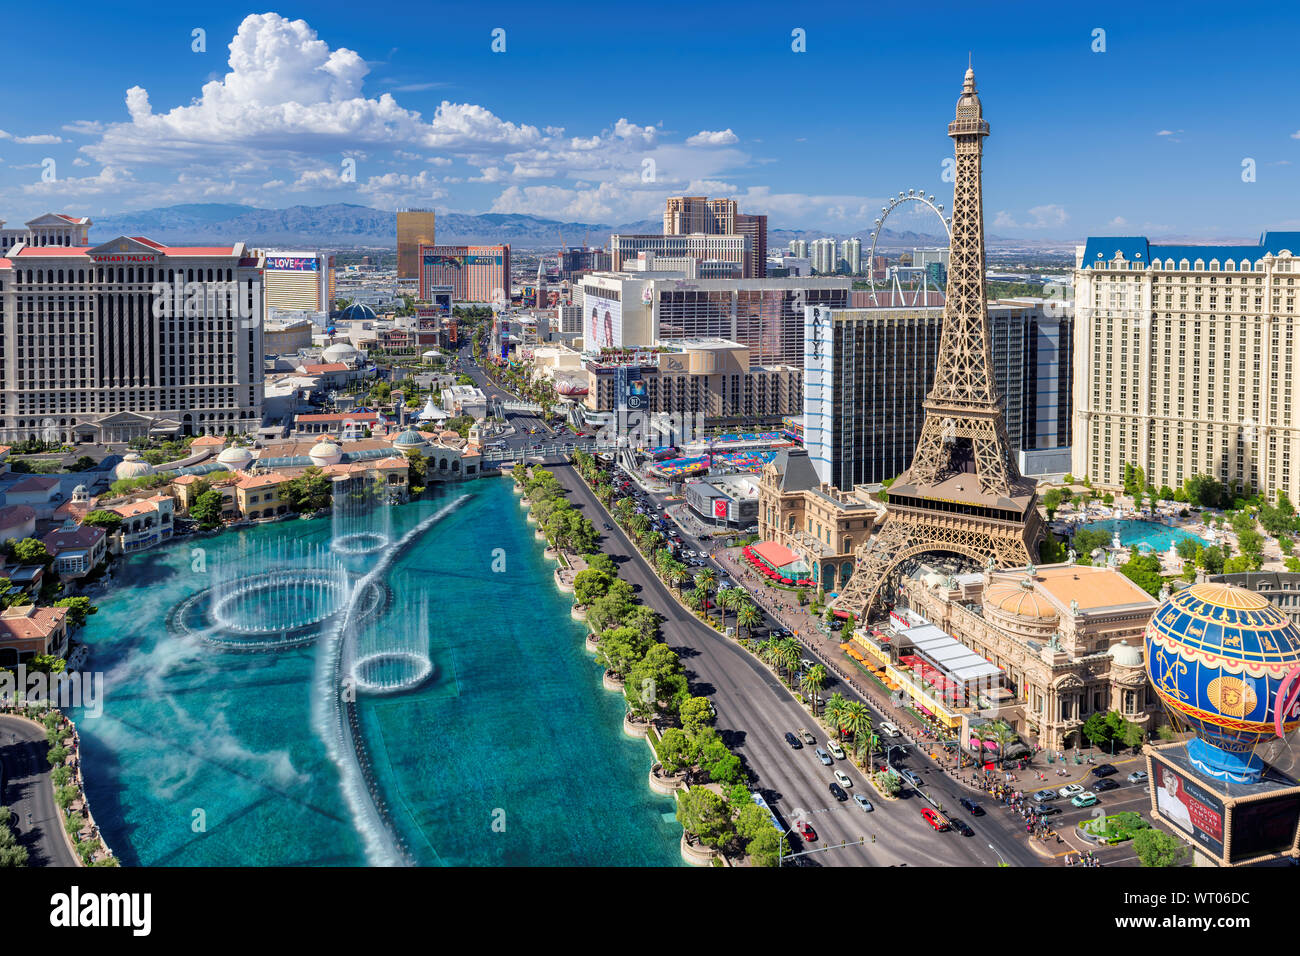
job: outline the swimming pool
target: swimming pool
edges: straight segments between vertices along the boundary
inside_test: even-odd
[[[1169,526],[1153,521],[1138,519],[1111,519],[1083,523],[1081,527],[1088,530],[1101,530],[1110,535],[1119,532],[1121,544],[1126,547],[1147,545],[1152,551],[1161,552],[1168,551],[1171,545],[1185,538],[1189,538],[1204,546],[1209,544],[1204,539],[1183,529]]]

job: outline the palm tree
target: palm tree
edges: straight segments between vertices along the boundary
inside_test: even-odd
[[[628,527],[631,531],[638,541],[646,534],[650,527],[650,519],[643,514],[632,514],[629,518],[627,522]]]
[[[845,709],[848,703],[841,693],[835,692],[826,703],[824,710],[825,719],[830,720],[835,728],[838,739],[843,740]]]
[[[799,666],[802,653],[802,649],[797,640],[791,637],[783,639],[780,643],[780,661],[787,673],[787,683],[793,684],[793,677]]]
[[[669,577],[673,585],[680,592],[685,583],[692,580],[689,570],[685,564],[675,559],[674,559],[668,571]]]
[[[817,698],[821,690],[825,688],[828,677],[826,669],[822,664],[815,664],[804,676],[802,683],[802,688],[813,704],[814,717],[817,713]]]
[[[710,568],[706,568],[695,574],[695,580],[697,587],[704,589],[706,593],[711,593],[717,585],[717,574]]]
[[[844,727],[853,735],[855,755],[859,753],[864,746],[870,747],[870,742],[873,731],[873,725],[870,710],[861,701],[853,701],[846,704],[844,709],[843,720]]]
[[[1007,745],[1019,741],[1019,735],[1008,726],[1000,721],[996,721],[986,725],[987,739],[991,740],[998,745],[998,762],[1000,767],[1004,765],[1004,756]]]
[[[726,600],[725,607],[738,615],[740,608],[747,602],[748,597],[743,588],[737,587],[733,587],[726,590]],[[739,626],[739,621],[737,618],[737,629]],[[724,632],[725,630],[725,619],[724,621]]]
[[[763,615],[753,603],[743,597],[737,608],[737,627],[745,627],[747,636],[752,636],[753,629],[763,622]]]
[[[759,656],[763,661],[771,666],[776,667],[780,652],[780,639],[775,637],[770,636],[759,645]]]

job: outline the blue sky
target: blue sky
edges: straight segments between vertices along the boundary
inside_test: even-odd
[[[13,92],[0,119],[0,215],[12,224],[47,210],[94,215],[185,202],[237,202],[266,207],[341,202],[472,212],[523,212],[561,219],[618,223],[657,216],[665,196],[686,192],[737,196],[744,211],[769,213],[771,227],[866,233],[884,197],[912,187],[951,198],[940,172],[952,145],[945,135],[970,50],[992,135],[986,143],[985,224],[993,234],[1043,239],[1123,234],[1199,239],[1256,237],[1264,228],[1300,229],[1300,114],[1291,95],[1300,69],[1294,50],[1300,11],[1217,2],[1046,10],[1034,3],[988,4],[977,23],[962,20],[970,4],[585,4],[426,5],[317,2],[241,10],[221,4],[201,13],[105,2],[32,6],[0,36],[0,55]],[[937,224],[899,217],[890,224],[933,232]],[[806,30],[806,53],[791,50],[794,29]],[[505,30],[505,53],[491,52],[495,28]],[[194,29],[205,30],[206,52],[192,52]],[[1092,52],[1095,29],[1105,30],[1105,52]],[[1254,160],[1255,182],[1242,182],[1245,159]]]

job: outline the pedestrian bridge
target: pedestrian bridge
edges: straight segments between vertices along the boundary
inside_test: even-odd
[[[517,401],[503,401],[498,403],[501,410],[505,413],[527,414],[538,415],[542,413],[541,405]]]

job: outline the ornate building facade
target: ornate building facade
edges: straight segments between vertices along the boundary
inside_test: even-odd
[[[758,533],[761,540],[777,542],[803,558],[811,568],[813,580],[828,591],[838,590],[847,583],[853,572],[853,554],[868,539],[884,509],[867,498],[844,492],[820,481],[805,449],[793,449],[779,454],[763,468],[759,483],[759,508]]]
[[[1159,603],[1116,569],[1060,564],[987,571],[981,577],[967,576],[965,585],[952,580],[933,584],[934,576],[906,580],[902,597],[911,609],[1002,669],[1005,686],[1013,696],[1001,703],[997,715],[1023,736],[1050,750],[1089,745],[1080,732],[1089,715],[1114,711],[1149,732],[1162,721],[1161,711],[1144,673],[1143,631]]]

